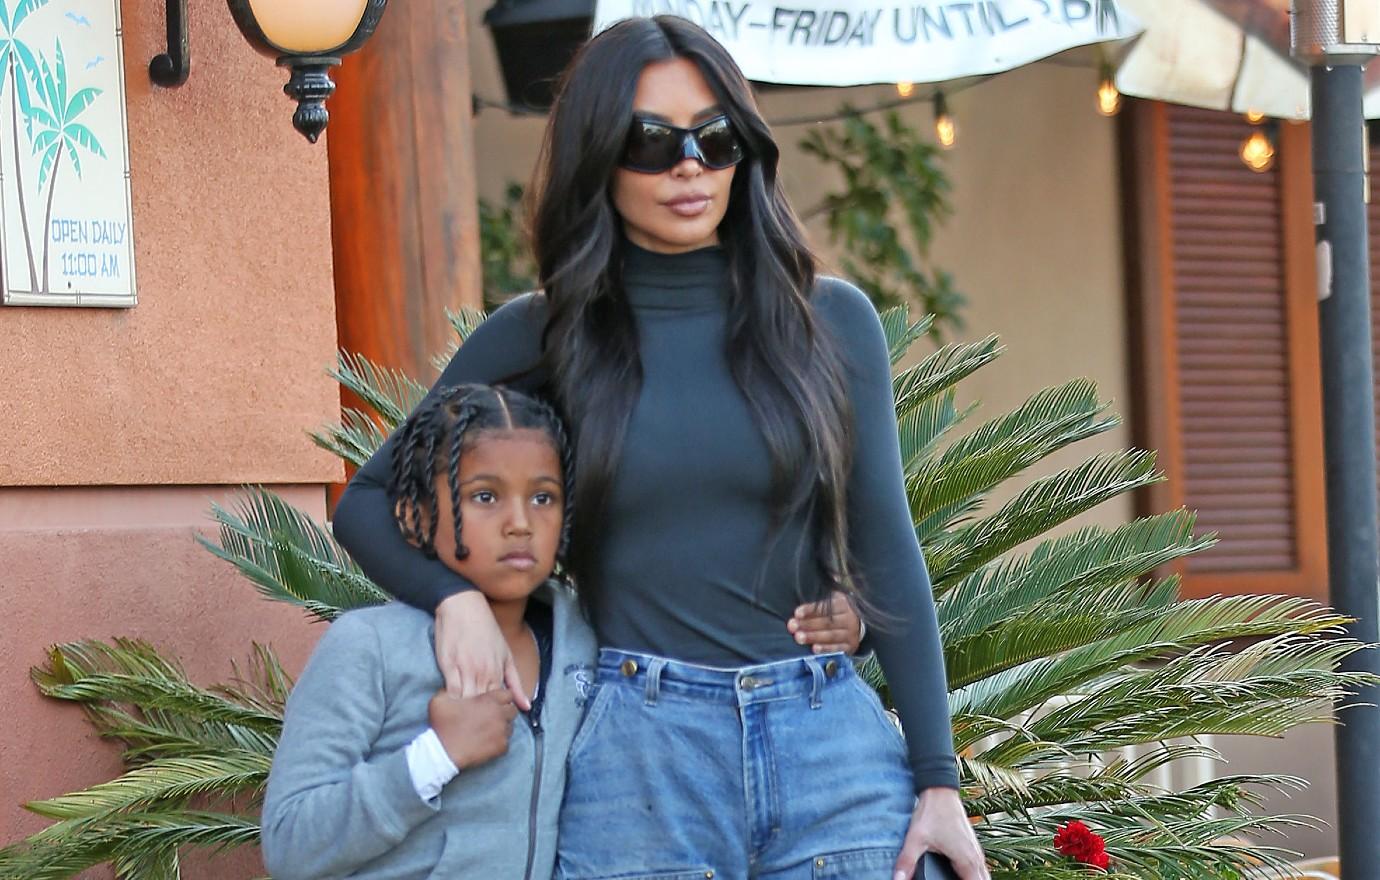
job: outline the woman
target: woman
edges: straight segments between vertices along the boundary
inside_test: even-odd
[[[987,870],[957,792],[941,647],[928,577],[909,521],[892,402],[887,346],[874,310],[857,288],[815,275],[815,260],[777,182],[778,150],[740,72],[720,44],[685,19],[659,17],[624,21],[593,38],[570,65],[549,121],[534,190],[533,241],[543,290],[502,307],[472,335],[442,375],[441,384],[503,380],[550,395],[571,425],[576,449],[570,565],[603,647],[593,700],[571,754],[557,875],[568,880],[635,878],[909,878],[924,851],[948,854],[963,880],[986,880]],[[371,577],[403,600],[436,613],[437,660],[450,686],[464,694],[508,683],[521,703],[520,682],[483,598],[437,561],[425,559],[398,536],[383,486],[391,453],[387,445],[353,480],[336,511],[335,532]],[[874,613],[872,642],[907,733],[902,743],[847,663],[808,654],[781,625],[799,603],[823,600],[838,587]]]

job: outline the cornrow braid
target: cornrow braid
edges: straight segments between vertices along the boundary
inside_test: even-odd
[[[436,481],[439,467],[443,468],[451,498],[456,558],[463,561],[469,555],[462,539],[461,496],[459,489],[460,462],[466,449],[474,443],[478,434],[489,431],[536,430],[546,435],[559,456],[562,465],[563,519],[557,559],[564,562],[569,546],[573,505],[573,457],[566,429],[555,409],[545,402],[500,385],[465,384],[435,388],[399,428],[392,450],[391,475],[387,490],[402,536],[433,560],[437,555],[435,539],[438,526]]]

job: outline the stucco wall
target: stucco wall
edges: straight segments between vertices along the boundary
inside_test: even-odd
[[[0,307],[0,445],[0,589],[5,615],[0,657],[0,845],[46,825],[19,804],[109,779],[119,770],[118,748],[96,740],[78,708],[40,698],[26,675],[51,643],[88,638],[143,637],[184,662],[193,679],[205,685],[232,677],[231,661],[245,662],[253,640],[273,644],[290,670],[299,670],[319,632],[295,609],[262,600],[245,580],[195,543],[196,531],[207,531],[209,501],[228,501],[238,483],[270,483],[304,511],[325,517],[325,484],[343,476],[338,459],[315,448],[304,432],[336,417],[338,388],[325,374],[336,347],[326,143],[311,146],[289,125],[293,106],[281,91],[286,74],[245,45],[223,4],[191,4],[191,80],[179,89],[159,90],[148,84],[147,61],[165,48],[164,7],[160,0],[125,0],[122,6],[139,305],[131,311]],[[185,874],[231,880],[263,875],[255,852]]]
[[[6,307],[0,310],[0,360],[5,418],[0,424],[0,485],[179,484],[326,481],[340,477],[339,464],[303,441],[303,430],[327,420],[338,406],[337,390],[323,372],[336,348],[325,143],[311,146],[289,125],[293,104],[280,92],[286,75],[244,43],[223,4],[195,4],[190,14],[192,74],[185,86],[169,90],[153,87],[146,72],[149,59],[166,48],[162,1],[126,0],[122,7],[139,306],[129,311]]]

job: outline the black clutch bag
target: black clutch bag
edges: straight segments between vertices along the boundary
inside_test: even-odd
[[[958,880],[958,876],[952,867],[948,859],[944,856],[932,853],[926,853],[922,858],[915,875],[915,880]]]

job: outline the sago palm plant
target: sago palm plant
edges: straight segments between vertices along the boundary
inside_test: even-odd
[[[1179,510],[1109,528],[1059,529],[1074,516],[1158,479],[1150,452],[1096,454],[1075,466],[1010,487],[1049,455],[1116,425],[1090,382],[1078,380],[1039,392],[1012,411],[972,428],[975,409],[958,407],[955,386],[1001,354],[996,338],[942,347],[894,378],[897,413],[912,514],[932,572],[950,683],[950,701],[966,799],[996,877],[1235,878],[1281,866],[1281,852],[1252,839],[1302,820],[1253,814],[1261,791],[1303,784],[1283,776],[1228,776],[1179,791],[1155,787],[1156,770],[1206,751],[1194,737],[1236,734],[1276,736],[1298,725],[1332,718],[1332,705],[1362,679],[1337,670],[1339,660],[1361,647],[1339,634],[1345,619],[1304,599],[1254,596],[1180,600],[1173,577],[1156,578],[1163,566],[1212,544],[1194,533],[1194,516]],[[147,643],[120,641],[58,645],[32,678],[45,695],[79,703],[102,735],[125,744],[126,773],[112,782],[27,806],[55,823],[27,840],[0,851],[0,877],[66,878],[93,864],[111,862],[121,878],[176,878],[180,851],[188,847],[233,847],[257,840],[256,814],[291,683],[267,647],[255,646],[249,668],[229,685],[201,689]],[[206,547],[238,568],[266,597],[298,605],[317,620],[386,600],[322,527],[266,490],[249,489],[234,509],[214,508],[220,538]],[[408,376],[342,354],[334,374],[368,409],[345,409],[340,423],[314,435],[315,442],[355,464],[364,461],[425,392]],[[928,327],[895,308],[882,317],[898,365]],[[482,316],[452,315],[459,344]],[[886,682],[867,670],[884,694]]]

